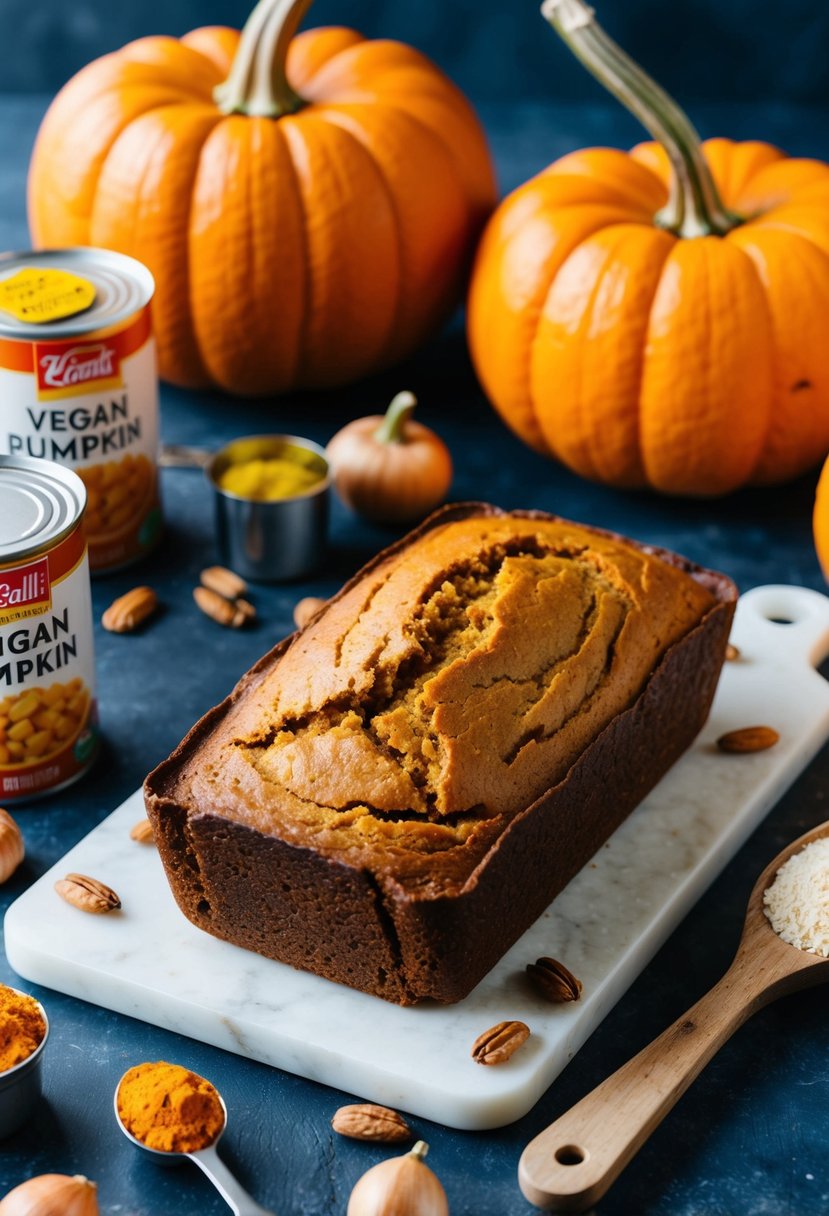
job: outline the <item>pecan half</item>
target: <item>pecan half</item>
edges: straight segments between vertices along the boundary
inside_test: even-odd
[[[122,633],[133,631],[158,608],[157,594],[149,586],[141,586],[133,589],[115,600],[102,614],[102,624],[108,631]]]
[[[219,566],[213,566],[203,570],[200,575],[202,585],[229,600],[234,600],[248,592],[248,586],[244,579],[229,569]]]
[[[22,834],[16,820],[6,811],[0,808],[0,883],[7,881],[23,861],[25,852]]]
[[[68,873],[65,878],[55,883],[55,890],[64,900],[83,911],[96,914],[106,913],[121,907],[121,902],[117,894],[110,888],[96,879],[76,873]]]
[[[545,956],[526,966],[526,971],[540,995],[553,1003],[564,1003],[578,1000],[582,991],[582,983],[558,960]]]
[[[510,1020],[498,1023],[478,1037],[472,1047],[471,1055],[476,1062],[483,1065],[495,1065],[507,1061],[530,1036],[529,1027],[521,1021]]]
[[[298,629],[302,629],[308,622],[324,605],[326,601],[318,597],[306,597],[297,602],[293,611],[293,616],[294,622]]]
[[[256,618],[256,610],[253,604],[243,598],[237,598],[234,603],[235,613],[233,624],[236,625],[238,620],[238,624],[244,624]]]
[[[236,628],[244,623],[244,617],[238,613],[235,604],[225,598],[217,592],[203,586],[199,586],[193,589],[193,596],[199,608],[208,616],[222,626]]]
[[[720,750],[729,753],[750,753],[768,749],[776,744],[780,737],[777,731],[767,726],[750,726],[725,733],[717,739],[717,745]]]
[[[130,835],[131,839],[139,843],[145,844],[150,844],[154,843],[154,835],[152,826],[149,819],[145,818],[137,822],[130,831]]]
[[[344,1136],[360,1140],[391,1143],[401,1142],[411,1139],[412,1133],[407,1123],[396,1111],[379,1105],[366,1103],[343,1106],[336,1111],[331,1121],[333,1130]]]

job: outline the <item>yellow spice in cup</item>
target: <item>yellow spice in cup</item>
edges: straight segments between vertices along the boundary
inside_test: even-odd
[[[218,478],[218,484],[222,490],[250,500],[265,501],[287,498],[304,493],[322,480],[319,471],[304,466],[294,460],[276,457],[272,458],[258,458],[229,466]]]

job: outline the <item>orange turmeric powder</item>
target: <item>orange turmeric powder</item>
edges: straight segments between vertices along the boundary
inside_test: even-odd
[[[39,1046],[46,1034],[46,1024],[39,1005],[33,998],[5,985],[0,985],[0,1072],[10,1069],[28,1058]]]
[[[217,1091],[210,1082],[184,1067],[160,1061],[139,1064],[125,1073],[119,1085],[117,1099],[118,1112],[124,1126],[140,1142],[150,1148],[165,1152],[193,1152],[205,1148],[215,1140],[224,1127],[225,1112]]]

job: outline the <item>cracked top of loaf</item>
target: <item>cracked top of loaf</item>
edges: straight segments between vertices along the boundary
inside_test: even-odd
[[[274,661],[261,664],[244,679],[213,729],[187,757],[176,777],[176,798],[193,814],[210,811],[379,873],[390,871],[414,884],[432,881],[436,853],[444,880],[469,874],[470,857],[482,855],[505,823],[563,778],[576,758],[616,715],[631,706],[667,649],[694,628],[716,601],[702,580],[632,542],[558,519],[516,514],[474,514],[429,527],[389,552],[344,588]]]

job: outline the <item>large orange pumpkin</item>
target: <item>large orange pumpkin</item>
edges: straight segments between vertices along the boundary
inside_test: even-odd
[[[322,28],[293,36],[310,0],[260,0],[241,35],[225,28],[201,28],[180,39],[148,36],[85,67],[56,97],[41,126],[30,169],[29,207],[32,236],[37,246],[98,245],[121,251],[144,261],[156,277],[155,322],[162,376],[186,387],[216,384],[234,392],[255,394],[342,383],[396,360],[414,349],[458,300],[471,248],[496,198],[492,169],[481,127],[462,94],[427,58],[393,41],[368,41],[348,28]]]
[[[506,198],[489,223],[476,258],[469,300],[468,333],[472,356],[484,389],[509,425],[531,446],[556,457],[583,476],[623,487],[651,487],[668,493],[721,494],[748,483],[782,482],[816,464],[829,449],[829,168],[822,162],[790,159],[767,143],[711,140],[701,146],[692,125],[678,108],[599,28],[582,0],[549,0],[544,14],[587,67],[640,118],[658,140],[626,152],[595,148],[568,154]]]

